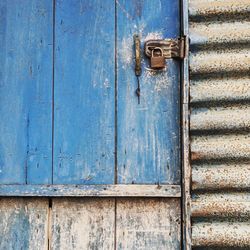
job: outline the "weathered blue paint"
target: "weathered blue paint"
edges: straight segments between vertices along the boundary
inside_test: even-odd
[[[55,35],[55,51],[54,114],[54,183],[95,184],[104,184],[114,183],[114,119],[115,101],[114,91],[115,67],[114,63],[115,53],[115,8],[114,1],[110,0],[106,1],[99,1],[61,0],[56,2]]]
[[[51,97],[52,83],[52,1],[48,0],[44,1],[36,0],[25,1],[11,0],[12,1],[2,0],[0,4],[0,114],[1,119],[0,126],[0,184],[7,184],[13,183],[22,184],[28,183],[35,184],[42,184],[51,183],[52,139]]]
[[[39,197],[97,197],[180,197],[181,193],[181,186],[179,185],[133,185],[124,184],[116,185],[118,184],[108,185],[73,185],[69,184],[63,185],[57,185],[53,184],[51,185],[0,185],[0,196],[13,196],[30,197],[34,196]]]
[[[117,5],[118,69],[118,149],[118,183],[180,183],[180,100],[180,63],[172,60],[167,60],[167,69],[161,72],[154,72],[149,69],[149,59],[143,58],[142,76],[140,77],[141,93],[140,103],[139,105],[135,92],[137,84],[134,72],[133,43],[133,34],[139,34],[143,42],[150,39],[177,38],[180,34],[180,19],[179,12],[180,10],[179,1],[154,1],[150,0],[146,1],[133,1],[119,0]]]
[[[24,198],[26,199],[18,198],[5,198],[0,200],[0,232],[1,230],[0,239],[0,249],[5,250],[16,249],[29,250],[38,249],[36,250],[44,249],[48,249],[48,241],[47,237],[48,233],[48,199]]]
[[[136,84],[134,69],[133,34],[139,33],[144,43],[146,39],[173,37],[179,36],[179,1],[144,0],[43,0],[1,0],[0,5],[0,58],[2,66],[0,71],[0,196],[5,196],[0,201],[0,249],[179,249],[181,240],[180,227],[180,203],[181,189],[180,182],[179,121],[180,115],[179,62],[169,60],[167,71],[155,73],[149,70],[148,59],[143,58],[143,73],[140,79],[142,95],[140,105],[135,94]],[[26,196],[25,198],[10,198],[6,196]],[[86,197],[77,200],[69,197]],[[34,199],[27,196],[40,196]]]
[[[1,69],[0,114],[2,118],[0,125],[1,140],[0,145],[0,184],[117,184],[129,184],[134,183],[143,184],[180,184],[179,122],[180,118],[180,62],[168,60],[167,69],[161,72],[154,72],[149,69],[149,59],[143,58],[143,72],[140,78],[141,88],[141,101],[139,105],[135,92],[137,86],[134,69],[133,35],[138,33],[143,41],[158,38],[177,38],[180,32],[179,9],[179,1],[115,1],[61,0],[41,2],[37,0],[28,1],[21,4],[16,1],[1,1],[2,22],[1,31]]]

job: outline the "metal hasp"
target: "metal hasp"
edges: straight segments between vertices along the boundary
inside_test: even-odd
[[[154,40],[149,40],[145,42],[145,46],[144,48],[146,56],[150,58],[152,57],[152,52],[157,48],[161,48],[163,52],[163,55],[165,59],[171,59],[171,58],[180,60],[184,59],[185,55],[185,37],[180,37],[182,38],[174,39]]]

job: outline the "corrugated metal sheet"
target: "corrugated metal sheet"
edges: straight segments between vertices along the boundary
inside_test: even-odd
[[[250,250],[250,126],[250,4],[250,0],[190,0],[189,4],[190,66],[190,101],[191,109],[190,122],[192,177],[192,206],[191,210],[192,216],[192,244],[194,248],[227,249],[244,247]]]

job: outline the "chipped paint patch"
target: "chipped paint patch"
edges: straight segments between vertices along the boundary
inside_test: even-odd
[[[144,82],[146,84],[154,84],[153,90],[150,92],[154,93],[155,91],[158,92],[162,90],[167,88],[169,84],[169,78],[167,68],[164,69],[159,72],[160,71],[153,70],[150,68],[146,68],[143,75],[142,76],[142,82]]]
[[[48,241],[47,237],[48,233],[48,202],[46,199],[28,198],[5,198],[0,199],[0,229],[1,233],[0,238],[0,249],[48,249]]]
[[[156,32],[151,32],[149,33],[144,37],[142,39],[143,42],[150,40],[164,39],[163,35],[164,34],[160,31]]]
[[[118,54],[121,59],[122,63],[122,68],[124,69],[128,67],[133,67],[133,38],[129,37],[130,38],[125,38],[121,41],[121,45],[119,49],[118,50]]]

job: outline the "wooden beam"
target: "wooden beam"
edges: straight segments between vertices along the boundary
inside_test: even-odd
[[[127,185],[121,184],[123,185],[0,185],[0,196],[32,196],[55,197],[181,197],[181,185]]]

